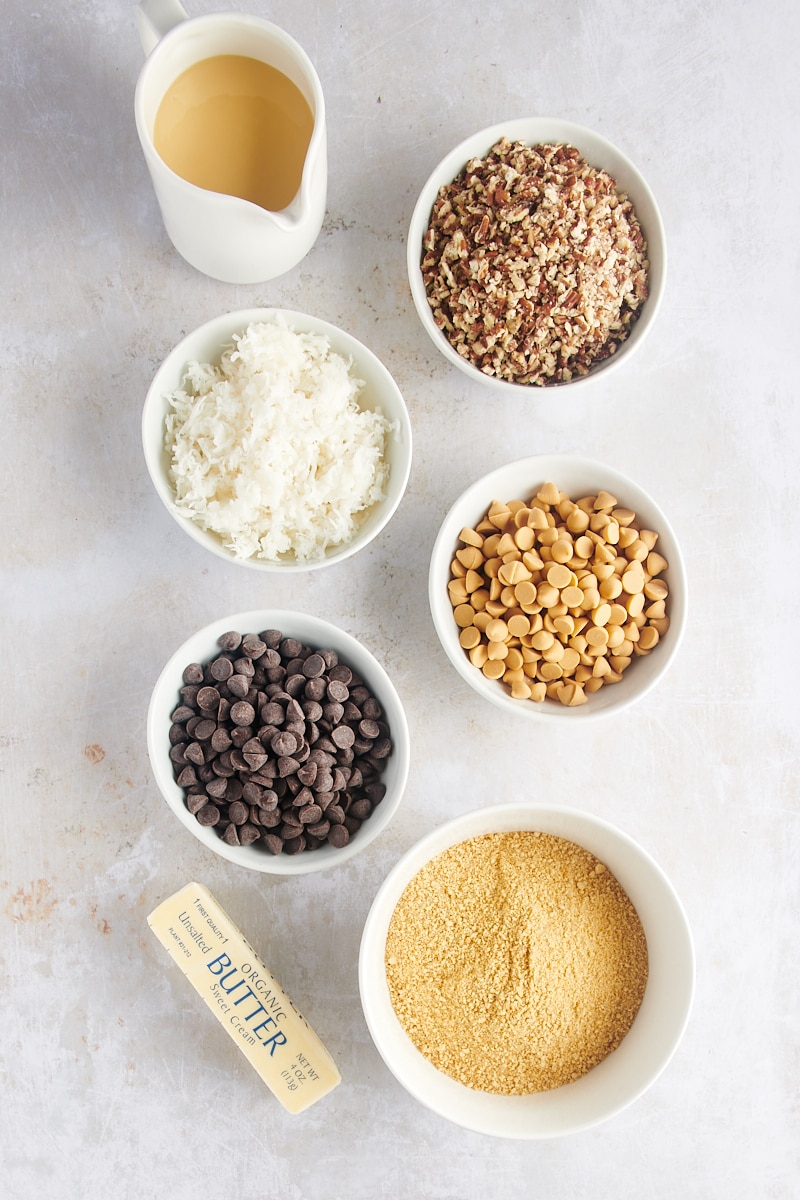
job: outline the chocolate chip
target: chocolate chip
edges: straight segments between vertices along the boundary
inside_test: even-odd
[[[290,637],[282,638],[279,648],[281,654],[284,660],[289,661],[298,657],[303,648],[302,643],[296,639]]]
[[[354,745],[355,735],[352,729],[346,725],[339,725],[331,731],[331,739],[338,748],[347,749]]]
[[[220,682],[227,681],[233,673],[233,668],[231,660],[225,656],[221,656],[212,662],[209,667],[209,674],[216,680]]]
[[[215,806],[210,804],[206,804],[195,813],[196,818],[199,823],[204,826],[214,826],[220,821],[220,810]]]
[[[311,653],[305,660],[303,664],[302,671],[307,679],[315,678],[321,676],[325,670],[325,659],[318,653]]]
[[[228,816],[230,821],[237,825],[243,825],[249,816],[249,808],[242,800],[238,800],[228,806]]]
[[[251,659],[258,659],[265,653],[267,646],[265,642],[255,634],[247,634],[242,638],[241,647],[244,654]]]
[[[327,682],[323,677],[308,680],[304,688],[303,694],[306,699],[318,701],[325,697],[327,692]]]
[[[195,709],[186,705],[179,705],[170,716],[173,723],[185,723],[196,715]]]
[[[227,687],[230,694],[237,699],[243,699],[248,695],[249,689],[249,681],[247,676],[240,674],[233,674],[227,682]]]
[[[342,848],[347,845],[350,839],[350,834],[344,824],[331,825],[327,838],[328,842],[336,848]]]
[[[380,779],[392,741],[378,701],[361,679],[329,649],[313,649],[273,629],[257,634],[227,633],[219,639],[220,652],[205,664],[189,664],[183,673],[179,702],[169,718],[168,743],[176,781],[184,790],[186,807],[204,825],[214,828],[228,845],[260,845],[267,854],[310,852],[323,845],[345,846],[387,790]]]
[[[196,772],[193,766],[187,764],[177,777],[176,781],[181,788],[188,788],[197,783],[197,777]]]
[[[247,701],[241,700],[231,706],[230,718],[236,726],[251,726],[255,719],[256,714],[253,705]]]
[[[200,709],[209,712],[216,712],[219,706],[220,696],[219,690],[215,687],[211,686],[205,686],[199,689],[197,696],[197,703]]]
[[[219,754],[227,750],[232,744],[231,738],[227,730],[223,727],[218,725],[212,734],[210,740],[210,745],[213,750]]]
[[[350,694],[347,685],[336,679],[330,679],[327,686],[327,694],[330,699],[342,703],[348,699]]]
[[[277,727],[284,721],[284,709],[276,700],[271,700],[262,706],[259,715],[262,722],[266,725],[273,725]]]
[[[302,836],[294,838],[290,838],[285,841],[283,847],[284,853],[292,855],[302,852],[306,847],[306,839]]]
[[[230,631],[221,635],[218,639],[218,644],[220,648],[226,651],[232,652],[238,649],[241,644],[242,638],[240,633],[236,631]]]
[[[360,821],[366,820],[372,814],[372,805],[368,799],[362,798],[352,802],[346,816],[358,819]]]
[[[299,740],[294,733],[290,732],[284,730],[275,734],[270,741],[270,748],[275,755],[279,758],[283,756],[287,757],[293,755],[298,748],[299,744]],[[283,775],[287,772],[281,772]]]

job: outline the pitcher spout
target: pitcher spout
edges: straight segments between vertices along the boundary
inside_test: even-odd
[[[297,230],[305,221],[309,210],[308,198],[303,195],[304,190],[302,186],[289,205],[280,211],[270,211],[269,215],[274,225],[287,233]]]

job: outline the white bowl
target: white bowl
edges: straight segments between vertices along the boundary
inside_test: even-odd
[[[386,829],[401,802],[408,775],[410,759],[409,731],[404,710],[395,688],[381,664],[363,645],[339,628],[319,618],[288,610],[258,610],[222,617],[189,637],[167,661],[154,687],[147,716],[147,744],[151,767],[157,784],[170,809],[186,829],[210,850],[238,866],[273,875],[300,875],[323,870],[346,862],[367,848]],[[381,778],[387,789],[384,798],[343,849],[327,845],[293,855],[272,855],[257,843],[249,846],[228,846],[212,829],[201,826],[185,806],[184,793],[174,780],[168,734],[173,710],[179,705],[184,667],[192,663],[206,663],[219,652],[218,639],[225,632],[256,633],[266,629],[276,629],[316,649],[332,648],[365,682],[381,704],[394,747]]]
[[[679,899],[661,869],[647,853],[620,830],[594,816],[568,808],[530,804],[506,804],[465,814],[430,833],[404,855],[387,877],[376,896],[363,930],[359,962],[359,982],[362,1005],[369,1031],[386,1065],[409,1094],[439,1115],[472,1131],[500,1137],[535,1139],[574,1133],[612,1117],[637,1099],[662,1073],[681,1040],[690,1013],[694,987],[694,954],[689,927]],[[627,893],[638,912],[648,942],[649,974],[642,1004],[630,1030],[617,1049],[579,1080],[550,1091],[521,1096],[497,1095],[473,1090],[439,1071],[416,1048],[401,1025],[392,1006],[385,971],[385,943],[392,914],[407,884],[430,859],[457,843],[482,834],[533,829],[575,842],[603,861]]]
[[[447,657],[464,680],[481,696],[508,713],[541,722],[583,722],[620,713],[645,696],[662,679],[678,652],[687,619],[688,585],[683,558],[675,533],[658,504],[641,486],[614,469],[595,461],[576,456],[533,456],[501,466],[469,486],[454,503],[442,522],[432,550],[429,572],[429,603],[434,626]],[[634,510],[643,526],[660,534],[657,549],[670,564],[662,576],[669,585],[668,613],[671,625],[651,654],[635,657],[619,683],[601,688],[582,705],[569,708],[554,700],[536,701],[514,699],[500,682],[487,679],[471,662],[459,642],[459,629],[455,621],[447,587],[460,530],[479,523],[493,500],[527,499],[546,481],[551,481],[575,499],[604,489],[615,495],[620,505]]]
[[[621,151],[600,135],[579,125],[553,118],[519,118],[497,124],[471,135],[450,151],[434,169],[424,186],[412,214],[407,243],[407,268],[413,301],[423,326],[437,348],[449,362],[475,381],[508,393],[526,394],[551,391],[553,387],[575,389],[605,379],[635,352],[651,328],[660,307],[665,283],[667,256],[664,228],[655,198],[641,173]],[[594,366],[586,376],[574,376],[568,383],[553,384],[542,388],[535,385],[519,384],[485,374],[457,353],[443,332],[436,326],[427,297],[420,267],[423,239],[439,189],[453,181],[472,157],[484,157],[502,136],[531,145],[559,143],[574,145],[590,165],[607,171],[632,202],[648,245],[649,272],[648,279],[649,294],[629,334],[616,353]]]
[[[294,311],[266,308],[256,308],[227,313],[213,319],[184,337],[166,358],[154,377],[147,394],[142,415],[142,436],[145,461],[157,493],[175,522],[195,541],[228,562],[266,572],[286,572],[307,571],[340,562],[368,545],[388,523],[405,493],[411,467],[412,435],[408,411],[399,389],[388,370],[370,350],[345,331],[321,319]],[[322,558],[301,561],[288,556],[278,561],[238,557],[225,547],[219,537],[203,528],[176,507],[174,493],[169,477],[170,458],[165,446],[165,422],[170,407],[165,397],[182,387],[188,362],[217,362],[225,348],[232,344],[233,335],[243,333],[250,323],[284,320],[292,330],[326,336],[333,351],[352,361],[354,374],[365,383],[359,397],[363,408],[380,412],[397,426],[387,436],[388,481],[385,499],[369,511],[351,542],[330,548]]]

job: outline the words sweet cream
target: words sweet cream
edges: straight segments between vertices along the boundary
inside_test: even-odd
[[[341,1077],[327,1049],[206,887],[192,882],[157,907],[147,919],[151,929],[271,1091],[290,1113],[299,1113],[328,1093],[339,1083]]]

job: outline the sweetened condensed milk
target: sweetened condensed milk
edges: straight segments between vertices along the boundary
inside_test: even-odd
[[[167,90],[157,110],[153,139],[158,154],[172,171],[202,189],[240,197],[273,212],[283,210],[297,194],[314,123],[313,113],[301,91],[285,74],[265,62],[240,55],[219,55],[200,60],[180,75]]]

